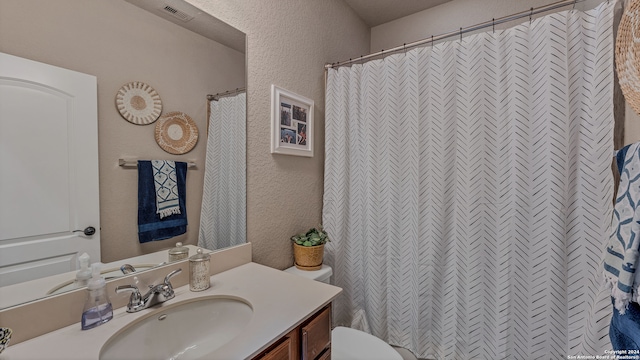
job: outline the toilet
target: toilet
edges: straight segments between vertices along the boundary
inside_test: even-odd
[[[332,330],[331,341],[331,358],[334,360],[403,360],[402,356],[388,344],[376,337],[367,333],[357,330],[345,327],[337,327]],[[294,266],[285,270],[286,272],[329,284],[332,273],[332,268],[323,264],[321,270],[311,271],[300,270]]]

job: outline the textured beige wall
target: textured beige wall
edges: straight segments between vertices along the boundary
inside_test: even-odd
[[[629,144],[635,142],[640,141],[640,116],[626,103],[625,114],[625,125],[624,144]]]
[[[101,235],[102,261],[107,262],[171,247],[178,241],[193,244],[197,243],[206,143],[206,95],[245,86],[245,55],[186,30],[121,0],[1,0],[0,5],[0,51],[14,55],[98,76],[98,98]],[[143,159],[196,160],[200,169],[187,171],[187,209],[189,225],[187,234],[169,240],[140,244],[137,239],[137,170],[118,167],[118,158],[126,156]],[[200,133],[199,141],[191,152],[178,156],[165,153],[154,141],[154,125],[140,126],[129,123],[120,116],[115,106],[115,94],[122,85],[131,81],[143,81],[155,88],[163,99],[163,112],[184,111],[197,123]]]
[[[284,0],[274,1],[252,0],[187,0],[192,4],[210,13],[247,34],[248,139],[247,228],[248,240],[253,243],[253,261],[269,266],[282,269],[293,264],[290,236],[321,223],[324,156],[324,64],[367,53],[369,48],[369,29],[342,0]],[[316,107],[315,114],[315,157],[309,158],[270,154],[270,84],[274,84],[314,100]]]

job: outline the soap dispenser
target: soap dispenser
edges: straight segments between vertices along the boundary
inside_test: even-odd
[[[92,272],[89,268],[90,256],[86,253],[84,253],[78,258],[80,266],[80,270],[76,274],[75,287],[83,287],[87,285],[92,276]]]
[[[91,329],[107,322],[113,318],[113,309],[106,292],[106,283],[100,272],[100,263],[94,263],[92,266],[92,277],[87,285],[88,294],[83,311],[81,325],[82,330]]]

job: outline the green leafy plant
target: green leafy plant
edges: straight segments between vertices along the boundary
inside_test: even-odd
[[[309,229],[306,233],[301,233],[297,235],[292,236],[291,240],[295,242],[296,244],[307,247],[320,245],[324,244],[330,240],[326,232],[321,227]]]

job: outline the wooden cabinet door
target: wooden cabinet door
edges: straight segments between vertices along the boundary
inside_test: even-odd
[[[254,358],[254,360],[299,360],[299,338],[298,336],[299,328],[296,328],[260,355]]]
[[[301,350],[302,360],[314,360],[318,358],[325,350],[330,347],[331,339],[331,308],[330,305],[319,312],[308,322],[301,327],[302,346]]]
[[[316,360],[331,360],[331,350],[330,348],[320,355],[320,357]]]
[[[291,357],[291,351],[292,346],[290,338],[284,338],[286,339],[282,342],[272,350],[268,352],[262,357],[259,359],[264,360],[291,360],[295,359]]]

